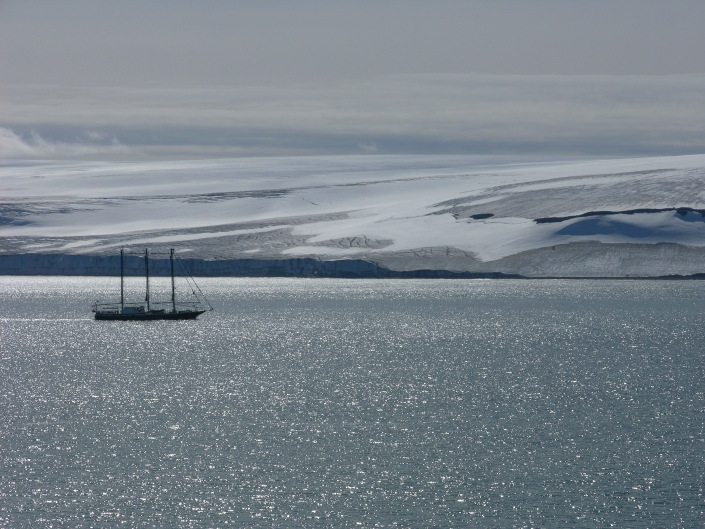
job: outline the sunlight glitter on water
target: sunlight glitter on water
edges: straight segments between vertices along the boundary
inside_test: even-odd
[[[204,280],[216,311],[185,324],[94,322],[88,309],[100,279],[0,278],[0,295],[12,311],[0,322],[3,417],[0,441],[3,451],[0,519],[13,527],[219,527],[223,526],[332,527],[461,527],[698,527],[702,519],[704,461],[702,326],[704,285],[698,282],[482,281]]]

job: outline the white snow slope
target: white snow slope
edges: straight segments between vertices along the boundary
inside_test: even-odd
[[[461,156],[383,156],[274,158],[130,163],[11,161],[0,162],[0,256],[65,254],[72,255],[114,255],[119,248],[176,247],[180,253],[207,260],[315,258],[320,261],[364,260],[395,271],[444,270],[457,272],[517,274],[530,277],[603,277],[688,275],[705,272],[705,173],[705,155],[671,157],[599,160]]]

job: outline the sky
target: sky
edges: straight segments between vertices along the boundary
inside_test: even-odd
[[[169,159],[342,154],[534,154],[597,156],[644,156],[705,153],[705,0],[379,0],[61,0],[0,0],[0,159]]]

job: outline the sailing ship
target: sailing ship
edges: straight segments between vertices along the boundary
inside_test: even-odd
[[[212,310],[212,308],[192,278],[188,276],[192,285],[192,291],[198,301],[177,301],[176,296],[174,263],[175,259],[174,249],[170,249],[171,291],[171,300],[164,302],[151,302],[150,297],[149,250],[145,249],[144,260],[146,285],[145,292],[145,301],[136,303],[126,302],[124,280],[125,271],[124,260],[124,250],[120,250],[120,303],[94,303],[93,310],[96,320],[177,320],[194,319],[205,312]]]

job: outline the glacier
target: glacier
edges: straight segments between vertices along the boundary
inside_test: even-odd
[[[195,275],[264,275],[346,277],[584,277],[607,278],[640,277],[697,277],[705,272],[705,155],[611,159],[567,158],[529,156],[367,156],[341,156],[128,162],[0,160],[0,274],[112,275],[118,272],[117,255],[121,247],[137,255],[144,248],[176,248]],[[167,263],[156,261],[155,274],[164,272]],[[136,260],[127,273],[141,273]]]

